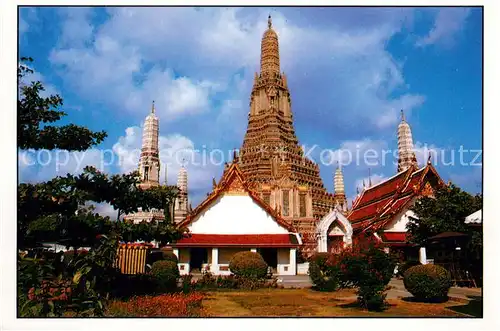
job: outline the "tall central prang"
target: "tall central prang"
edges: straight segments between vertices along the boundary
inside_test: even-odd
[[[307,243],[307,237],[313,234],[317,222],[335,206],[334,195],[327,192],[320,177],[318,165],[305,156],[296,136],[293,124],[293,117],[291,109],[291,99],[285,74],[280,72],[280,62],[278,36],[272,27],[271,17],[269,15],[268,28],[264,33],[261,44],[261,59],[260,74],[256,73],[250,99],[250,109],[247,130],[240,153],[240,166],[247,179],[254,184],[255,189],[270,206],[277,209],[285,219],[297,227]]]

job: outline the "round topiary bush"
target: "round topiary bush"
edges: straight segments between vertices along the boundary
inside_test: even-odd
[[[418,300],[430,302],[440,302],[448,300],[448,292],[452,284],[451,275],[446,269],[440,266],[431,264],[427,264],[425,265],[419,265],[411,267],[405,272],[403,281],[406,289]]]
[[[414,266],[420,265],[422,264],[418,261],[414,260],[410,260],[404,262],[399,265],[398,264],[397,274],[398,276],[403,277],[404,277],[404,273],[410,268]]]
[[[247,251],[239,252],[232,256],[229,264],[229,268],[231,272],[238,276],[249,278],[265,278],[267,274],[267,270],[268,266],[264,260],[261,255],[255,252]]]
[[[172,261],[163,260],[154,262],[151,269],[151,273],[153,276],[157,285],[159,291],[164,292],[174,292],[177,288],[177,282],[180,277],[179,269],[178,268],[177,263]]]

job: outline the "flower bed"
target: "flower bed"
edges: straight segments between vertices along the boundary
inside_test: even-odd
[[[148,296],[134,297],[127,301],[115,301],[111,302],[108,308],[108,316],[115,317],[198,317],[203,315],[201,307],[204,296],[199,293],[191,293],[186,295],[182,294],[167,294],[156,296]]]

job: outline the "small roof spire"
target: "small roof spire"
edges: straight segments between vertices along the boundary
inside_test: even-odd
[[[154,115],[155,111],[155,102],[153,99],[152,104],[152,112]]]
[[[165,175],[164,184],[166,187],[168,182],[167,179],[167,174],[168,166],[169,165],[165,164]]]
[[[272,27],[272,21],[271,16],[269,13],[268,20],[268,28],[271,29]]]
[[[405,119],[404,111],[402,108],[401,110],[401,119],[404,123]]]
[[[371,175],[371,170],[372,169],[368,168],[369,176],[369,184],[368,184],[370,188],[372,186]]]

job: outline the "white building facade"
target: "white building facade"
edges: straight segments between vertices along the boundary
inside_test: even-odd
[[[252,251],[260,253],[275,275],[293,275],[297,274],[296,252],[302,243],[299,234],[262,200],[258,197],[257,193],[251,190],[238,167],[237,162],[233,162],[225,171],[220,182],[202,203],[189,214],[178,226],[188,228],[189,236],[178,241],[173,245],[174,253],[178,256],[180,274],[187,274],[207,270],[216,275],[230,275],[229,263],[233,255],[241,251]]]

